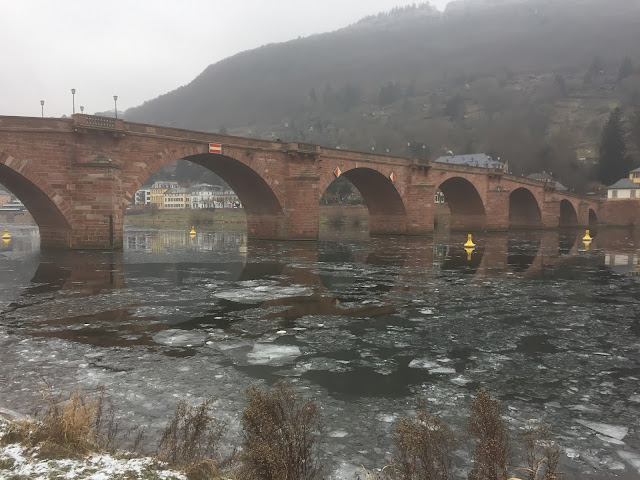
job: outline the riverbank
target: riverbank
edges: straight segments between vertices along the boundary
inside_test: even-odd
[[[195,227],[197,231],[203,230],[208,231],[220,230],[240,232],[246,230],[246,215],[244,209],[231,208],[210,210],[201,209],[195,210],[158,210],[151,212],[125,214],[125,225],[136,227],[153,228],[169,228],[182,229]],[[368,212],[365,205],[359,206],[322,206],[319,210],[319,223],[321,228],[325,226],[352,226],[363,227],[368,225]]]

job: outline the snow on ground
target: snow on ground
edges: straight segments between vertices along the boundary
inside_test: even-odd
[[[184,474],[167,468],[167,465],[150,457],[132,458],[119,457],[108,454],[96,454],[88,456],[81,460],[64,459],[52,460],[37,458],[37,448],[30,448],[17,444],[8,444],[0,447],[0,478],[15,478],[35,480],[47,480],[53,478],[75,480],[85,479],[90,480],[113,480],[125,478],[132,480],[136,479],[181,480],[188,479]],[[0,418],[0,438],[5,434],[8,424],[6,420]]]

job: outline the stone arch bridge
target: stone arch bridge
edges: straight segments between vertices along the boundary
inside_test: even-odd
[[[76,114],[67,119],[0,116],[0,182],[23,202],[39,225],[42,247],[85,248],[122,248],[124,213],[135,193],[152,174],[179,159],[186,159],[214,171],[232,187],[244,205],[249,237],[281,239],[315,239],[318,235],[319,199],[338,174],[346,176],[361,193],[369,210],[371,234],[419,235],[432,232],[434,223],[434,192],[439,188],[444,194],[451,211],[451,224],[454,229],[506,230],[510,227],[554,228],[561,226],[586,226],[598,222],[602,206],[599,200],[556,190],[548,184],[507,174],[499,170],[430,163],[418,160],[324,148],[311,144],[265,141],[126,122],[119,119]],[[209,143],[221,144],[221,153],[209,153]]]

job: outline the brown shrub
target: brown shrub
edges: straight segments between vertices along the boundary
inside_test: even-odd
[[[498,402],[494,399],[484,390],[480,390],[472,403],[468,423],[468,429],[470,434],[478,440],[474,456],[474,464],[469,476],[469,480],[503,480],[507,478],[507,460],[509,453],[509,439],[506,425],[500,415],[500,408]]]
[[[241,457],[243,461],[243,478],[266,480],[308,480],[316,478],[320,472],[320,468],[317,448],[323,429],[319,406],[314,401],[305,401],[292,392],[291,386],[279,381],[270,392],[263,392],[251,386],[246,392],[247,406],[243,413],[243,451]]]
[[[557,480],[561,477],[558,472],[558,467],[561,450],[553,443],[551,435],[551,429],[548,425],[531,423],[526,424],[526,429],[522,438],[523,450],[523,454],[527,467],[517,469],[526,472],[523,480]]]
[[[90,451],[98,449],[98,436],[95,421],[99,406],[99,401],[90,398],[79,389],[69,395],[68,400],[62,401],[49,394],[44,394],[44,400],[47,406],[45,413],[32,426],[25,441],[33,445],[41,444],[43,447],[40,453],[43,457],[49,454],[59,458],[66,456],[82,455]]]
[[[400,478],[416,480],[447,480],[451,478],[452,462],[452,454],[455,442],[455,437],[448,425],[441,420],[427,413],[423,400],[418,400],[416,417],[405,417],[400,419],[396,425],[393,437],[396,449],[393,459],[393,469],[399,474]]]
[[[220,439],[226,429],[226,424],[211,415],[212,404],[217,400],[213,397],[203,401],[199,406],[191,407],[184,401],[180,401],[174,411],[173,417],[167,424],[160,440],[157,451],[157,457],[173,466],[189,469],[194,469],[205,460],[213,460],[218,468]]]

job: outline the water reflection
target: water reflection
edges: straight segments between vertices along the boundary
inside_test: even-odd
[[[64,385],[106,385],[132,421],[150,418],[161,426],[178,398],[187,392],[197,398],[213,394],[223,399],[221,409],[232,419],[243,406],[243,388],[287,378],[322,402],[329,426],[348,433],[331,438],[332,463],[379,465],[381,452],[389,451],[391,422],[407,412],[418,394],[446,419],[462,429],[466,407],[476,388],[485,387],[509,405],[509,422],[516,431],[527,418],[539,418],[553,425],[562,445],[577,452],[567,478],[577,478],[579,473],[607,472],[619,448],[634,456],[640,449],[640,399],[637,392],[640,357],[637,346],[640,329],[640,281],[636,274],[640,257],[640,231],[599,231],[587,252],[582,245],[583,231],[517,232],[474,234],[475,249],[469,259],[463,247],[467,235],[426,238],[377,238],[369,241],[279,242],[248,241],[241,235],[198,235],[192,243],[187,232],[127,231],[124,252],[38,252],[37,247],[0,253],[0,364],[8,381],[0,386],[0,397],[12,407],[32,404],[38,396],[34,379],[43,371]],[[584,429],[576,420],[632,426],[623,446],[610,443]],[[26,245],[34,235],[17,236],[15,245]]]

